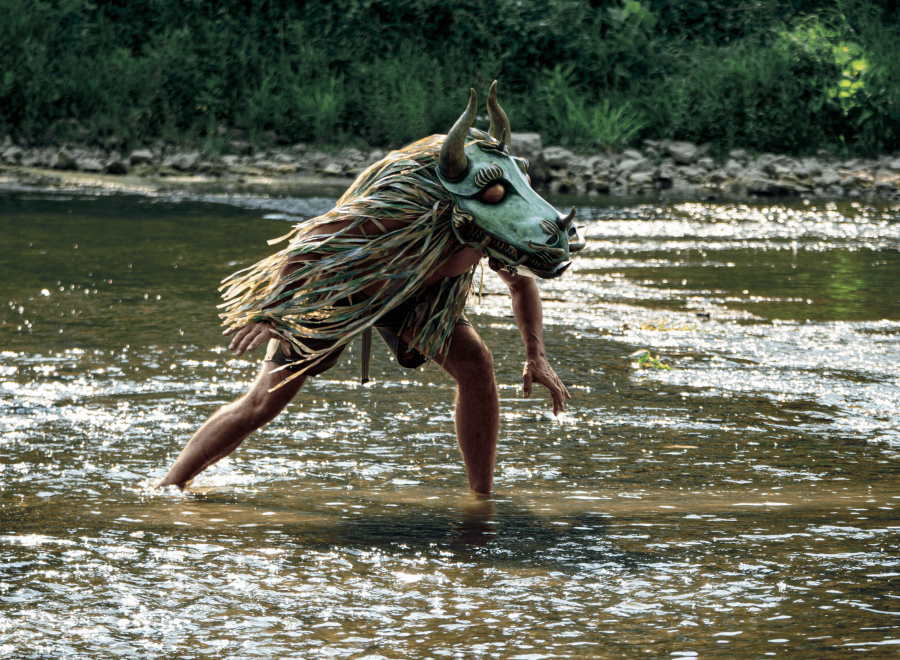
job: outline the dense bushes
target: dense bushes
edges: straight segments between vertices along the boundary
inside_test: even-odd
[[[121,0],[90,2],[70,0],[0,0],[0,71],[0,124],[33,141],[116,135],[135,142],[157,138],[204,140],[212,148],[224,142],[214,131],[221,124],[243,128],[253,140],[270,130],[291,141],[345,142],[396,145],[428,133],[445,131],[459,113],[469,85],[483,93],[492,79],[501,79],[501,97],[516,130],[538,129],[548,139],[584,147],[632,141],[642,137],[675,138],[801,153],[823,146],[854,151],[900,149],[900,44],[897,2],[776,0],[741,3],[730,0],[544,0],[311,0],[304,3],[257,0]]]

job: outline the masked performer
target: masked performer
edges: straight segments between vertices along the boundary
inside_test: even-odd
[[[432,136],[394,152],[362,173],[330,212],[299,224],[289,234],[271,243],[291,239],[287,248],[224,281],[224,335],[234,335],[229,347],[237,356],[268,342],[268,350],[257,380],[244,396],[219,410],[196,432],[158,486],[183,486],[200,472],[235,450],[250,434],[275,418],[298,392],[308,377],[321,374],[336,364],[345,346],[359,334],[366,341],[376,329],[402,367],[415,368],[432,359],[457,382],[456,429],[470,488],[478,494],[491,494],[499,421],[499,401],[490,352],[462,313],[477,262],[484,257],[509,288],[515,319],[525,345],[524,397],[530,396],[533,382],[542,384],[551,392],[554,415],[564,409],[568,392],[547,361],[543,341],[541,301],[534,277],[556,278],[569,266],[569,253],[584,247],[573,224],[574,210],[563,217],[531,189],[526,160],[509,156],[510,125],[496,99],[496,82],[488,94],[489,134],[472,128],[478,98],[472,89],[468,107],[447,136]]]

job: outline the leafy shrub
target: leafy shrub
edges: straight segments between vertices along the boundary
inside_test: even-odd
[[[545,85],[542,98],[548,118],[544,121],[549,138],[574,147],[620,147],[629,143],[647,124],[640,112],[632,109],[626,101],[615,104],[608,96],[597,103],[591,103],[572,86],[573,69],[571,65],[565,68],[558,66],[549,77]]]
[[[749,4],[723,0],[547,0],[542,3],[508,0],[310,0],[301,4],[279,0],[179,0],[163,3],[153,0],[0,0],[0,128],[40,142],[74,136],[79,128],[97,138],[113,134],[138,142],[161,137],[215,141],[214,128],[223,123],[243,128],[252,139],[271,129],[287,139],[324,143],[363,140],[369,144],[394,146],[429,133],[445,131],[460,113],[470,85],[483,92],[494,78],[501,79],[501,99],[516,130],[539,130],[547,140],[577,146],[624,145],[644,137],[668,137],[799,152],[834,143],[856,151],[900,148],[900,42],[897,7],[860,0],[757,0]]]
[[[723,148],[751,145],[760,150],[803,152],[837,139],[833,131],[840,126],[839,104],[823,92],[840,74],[834,63],[786,43],[771,48],[754,40],[743,40],[721,47],[698,46],[687,52],[681,71],[667,79],[665,85],[671,135],[699,141],[716,141]]]

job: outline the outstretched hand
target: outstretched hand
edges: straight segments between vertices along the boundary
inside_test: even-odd
[[[282,349],[285,353],[289,353],[289,343],[274,331],[270,323],[263,321],[260,322],[253,322],[243,326],[228,328],[222,334],[226,336],[234,334],[228,349],[234,352],[236,357],[253,350],[270,339],[281,339]]]
[[[541,357],[537,359],[528,359],[523,372],[523,398],[530,398],[532,391],[532,383],[538,383],[544,385],[551,393],[553,404],[553,412],[554,416],[565,410],[565,399],[572,399],[566,388],[545,358]]]

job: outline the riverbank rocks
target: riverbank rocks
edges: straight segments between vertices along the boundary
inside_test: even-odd
[[[8,146],[2,153],[2,158],[5,163],[12,165],[18,164],[22,159],[25,154],[25,151],[17,145]]]
[[[543,153],[542,139],[540,133],[530,133],[526,132],[518,133],[511,133],[510,150],[513,155],[528,159],[530,162],[535,161],[542,157]]]
[[[132,152],[129,157],[129,161],[132,166],[148,164],[152,163],[154,159],[153,153],[147,149],[140,149]]]
[[[108,161],[105,167],[105,172],[109,174],[118,175],[126,175],[129,171],[128,163],[122,158],[120,154],[113,154]]]
[[[654,195],[667,192],[684,196],[717,194],[763,196],[879,196],[900,199],[900,152],[869,158],[838,159],[826,154],[813,157],[793,157],[774,153],[751,154],[745,149],[731,149],[726,155],[709,154],[709,145],[697,145],[684,141],[646,140],[641,149],[576,151],[560,145],[545,146],[539,133],[512,133],[509,152],[528,160],[533,186],[558,194]],[[123,156],[118,138],[89,146],[69,143],[60,146],[26,147],[16,143],[7,135],[0,142],[0,166],[6,173],[20,171],[24,180],[35,175],[25,168],[45,168],[142,177],[176,177],[181,183],[193,179],[243,183],[252,178],[264,179],[260,186],[276,181],[332,182],[344,185],[388,154],[382,149],[365,150],[353,147],[337,151],[316,151],[302,143],[255,148],[248,142],[232,138],[221,154],[159,141]]]
[[[689,142],[678,141],[654,140],[644,140],[645,148],[651,149],[655,152],[670,156],[677,164],[688,165],[695,163],[698,159],[706,154],[710,147],[708,144],[699,146]]]
[[[371,151],[368,155],[364,164],[363,163],[363,167],[368,167],[376,163],[382,159],[387,155],[387,152],[379,149]]]
[[[543,150],[543,155],[544,159],[550,167],[558,169],[567,168],[570,162],[576,158],[575,154],[571,151],[560,146],[550,146]]]
[[[676,163],[689,165],[695,162],[699,156],[699,150],[697,146],[686,142],[671,142],[661,144],[667,153],[672,156]]]
[[[545,157],[541,135],[537,133],[521,132],[523,133],[511,133],[510,150],[512,155],[526,159],[529,163],[528,172],[535,185],[541,184],[550,177],[550,167]]]
[[[76,168],[81,171],[90,172],[103,172],[105,168],[103,162],[98,158],[87,156],[76,158]]]
[[[71,153],[66,149],[61,149],[51,158],[50,167],[51,169],[62,170],[77,170],[77,164],[75,159]]]
[[[253,153],[253,147],[250,142],[238,140],[232,140],[227,144],[230,151],[236,154],[243,155],[249,155]]]
[[[558,145],[544,148],[543,155],[550,168],[550,175],[544,186],[552,193],[597,194],[607,192],[614,194],[650,194],[668,190],[680,194],[696,194],[717,193],[774,196],[807,195],[811,194],[832,196],[874,194],[900,196],[900,154],[883,155],[875,159],[852,159],[842,162],[830,158],[816,157],[795,158],[779,154],[765,153],[753,156],[745,149],[732,149],[726,158],[716,158],[709,154],[710,146],[677,141],[647,140],[642,150],[628,149],[618,153],[603,151],[594,155],[580,155]]]
[[[201,158],[201,154],[198,152],[193,152],[189,153],[181,153],[176,155],[172,158],[170,163],[173,168],[182,172],[189,172],[195,170]]]

